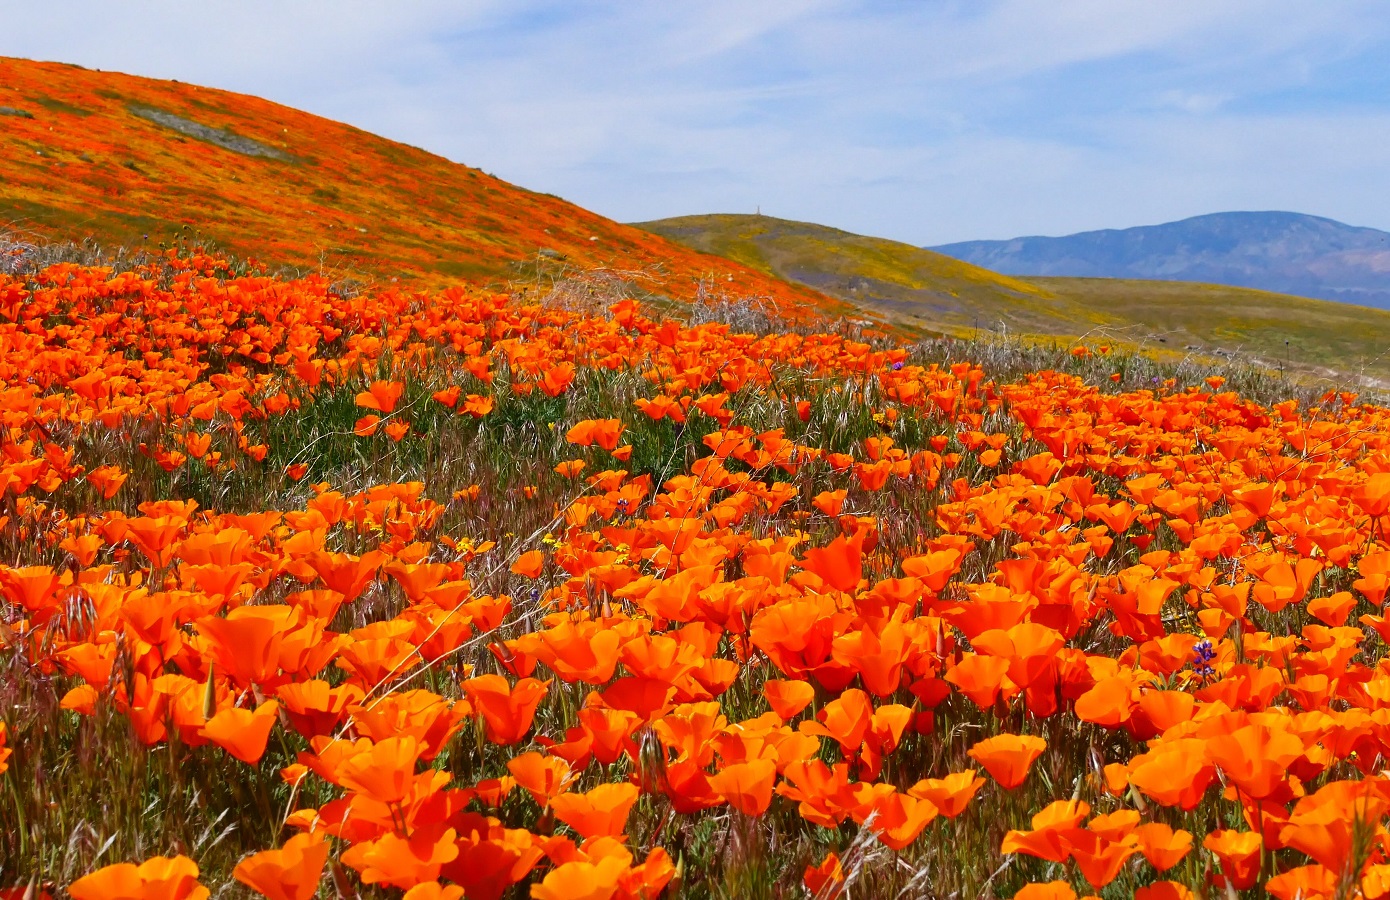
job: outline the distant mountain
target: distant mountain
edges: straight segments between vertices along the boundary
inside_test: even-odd
[[[1160,225],[1086,232],[1060,237],[1029,236],[1007,240],[959,242],[928,248],[964,261],[1010,275],[1098,277],[1188,281],[1233,285],[1390,309],[1390,232],[1351,226],[1330,219],[1288,212],[1227,212],[1194,217]]]

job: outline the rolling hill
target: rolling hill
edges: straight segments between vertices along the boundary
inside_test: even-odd
[[[1390,312],[1240,287],[1157,280],[1005,276],[927,249],[811,224],[750,215],[702,215],[639,223],[640,227],[708,253],[720,254],[773,276],[793,280],[875,312],[898,325],[968,335],[983,331],[1074,337],[1087,334],[1156,351],[1242,358],[1274,367],[1286,365],[1324,376],[1390,379]]]
[[[328,120],[250,96],[196,86],[57,64],[0,57],[0,233],[54,240],[93,238],[104,244],[151,246],[191,232],[236,255],[306,270],[365,277],[410,277],[427,288],[458,280],[502,284],[539,261],[551,269],[611,272],[666,296],[689,299],[704,281],[732,294],[766,297],[782,309],[844,310],[823,296],[717,257],[696,253],[648,232],[617,223],[557,198],[520,188],[465,165]]]
[[[1225,212],[1152,226],[1085,232],[1062,237],[1024,237],[999,241],[968,241],[930,248],[970,263],[1021,276],[1072,276],[1151,279],[1221,283],[1390,309],[1390,232],[1351,226],[1330,219],[1288,212]]]

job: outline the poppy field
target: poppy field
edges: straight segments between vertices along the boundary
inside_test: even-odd
[[[168,254],[129,268],[64,263],[0,276],[0,482],[0,897],[197,899],[223,897],[597,900],[665,897],[1376,898],[1390,895],[1390,668],[1383,603],[1390,585],[1390,411],[1344,392],[1306,394],[1248,372],[1196,372],[1090,346],[1020,349],[1007,358],[959,341],[909,345],[847,329],[741,334],[727,324],[666,321],[631,299],[583,305],[461,287],[430,293],[397,286],[344,295],[323,278],[277,279],[202,253]]]

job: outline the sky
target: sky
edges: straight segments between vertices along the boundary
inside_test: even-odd
[[[1383,0],[870,0],[702,0],[698,3],[493,0],[364,2],[303,0],[84,2],[7,3],[0,55],[61,61],[255,94],[414,145],[537,191],[553,193],[621,222],[712,212],[760,212],[922,245],[1149,224],[1229,209],[1290,209],[1390,231],[1390,18]]]

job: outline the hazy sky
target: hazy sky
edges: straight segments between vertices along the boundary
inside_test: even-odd
[[[395,138],[625,221],[704,212],[762,212],[920,244],[1146,224],[1229,209],[1286,209],[1390,230],[1390,12],[1384,0],[1009,0],[836,2],[737,0],[687,3],[479,2],[83,2],[6,0],[0,54],[64,61],[252,93]]]

